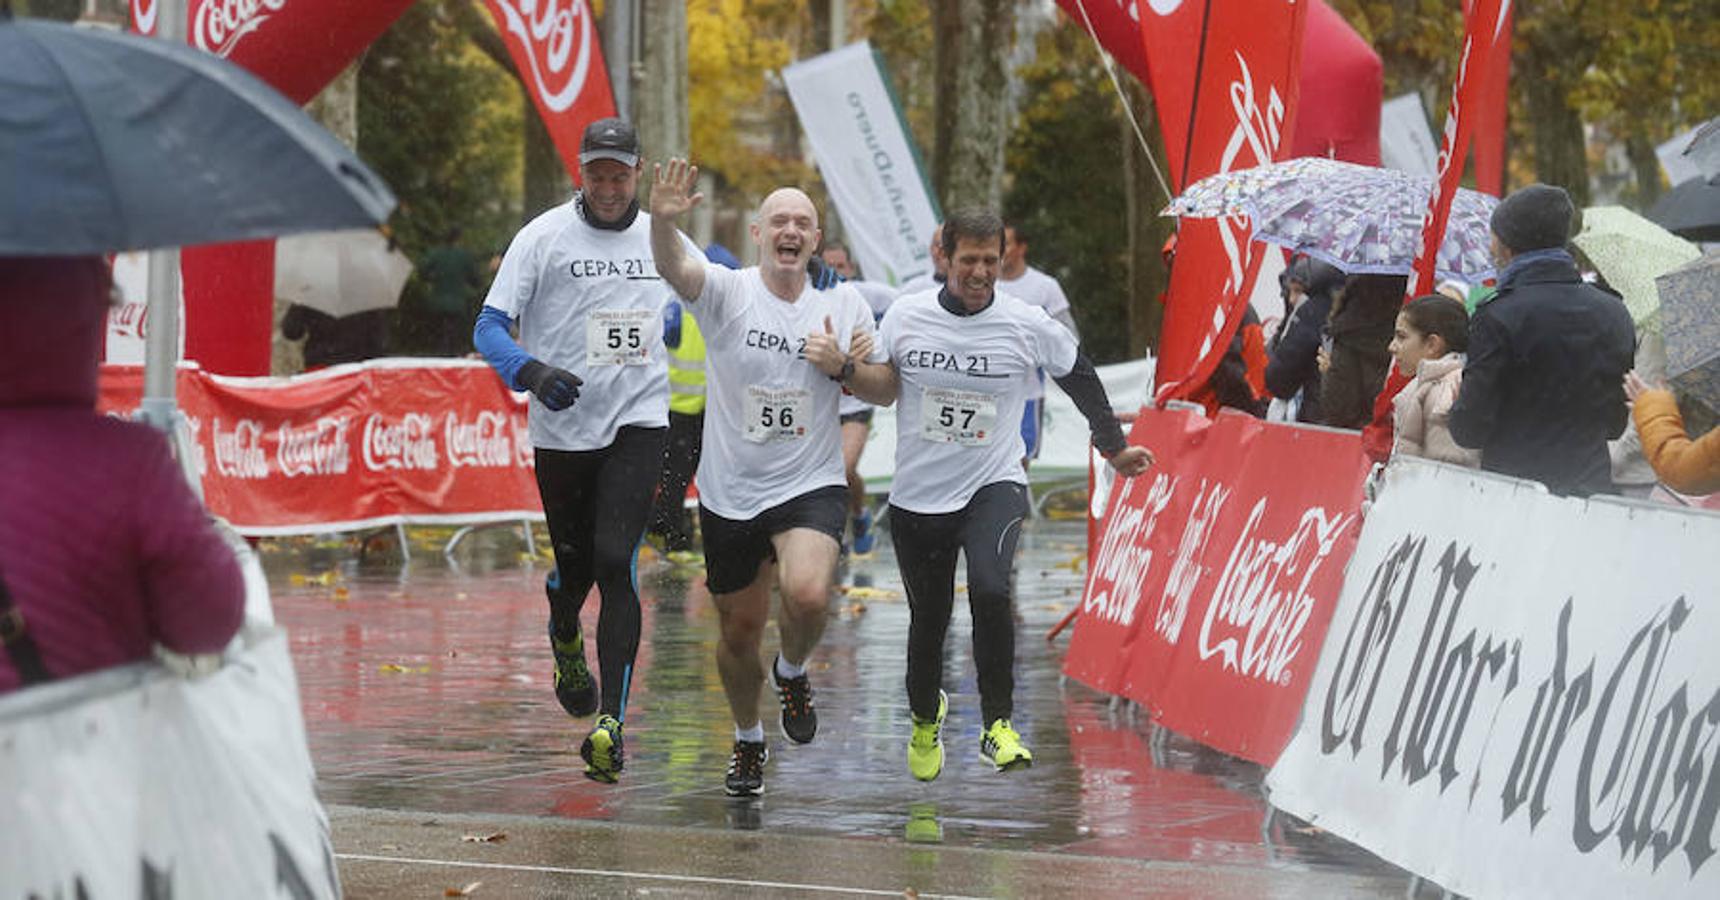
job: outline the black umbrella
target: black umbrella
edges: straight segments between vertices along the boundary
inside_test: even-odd
[[[87,255],[135,249],[181,246],[375,225],[396,205],[393,193],[354,154],[282,95],[236,65],[184,45],[113,32],[0,16],[0,255]]]
[[[1647,217],[1673,233],[1693,241],[1720,241],[1720,178],[1713,179],[1695,178],[1682,183],[1661,198],[1648,212]]]

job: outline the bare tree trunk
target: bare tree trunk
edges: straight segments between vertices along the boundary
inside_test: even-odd
[[[1163,315],[1163,307],[1158,299],[1167,287],[1168,274],[1160,250],[1174,228],[1174,220],[1158,214],[1167,201],[1125,112],[1119,121],[1124,167],[1128,230],[1128,269],[1125,310],[1128,333],[1127,348],[1130,359],[1143,357],[1156,346]],[[1132,78],[1124,77],[1123,84],[1128,101],[1159,158],[1163,159],[1162,138],[1157,128],[1154,106],[1150,93]]]
[[[643,32],[643,77],[634,96],[636,123],[645,155],[654,161],[686,155],[690,148],[690,130],[688,106],[687,31],[686,0],[642,0],[641,25]]]
[[[1627,153],[1636,177],[1638,192],[1637,201],[1641,209],[1646,209],[1659,200],[1663,192],[1661,177],[1661,166],[1653,144],[1645,137],[1639,134],[1629,138],[1627,142]]]
[[[933,0],[936,59],[935,135],[932,168],[933,184],[946,210],[975,205],[997,209],[1001,207],[1005,145],[1008,138],[1008,87],[1011,74],[1008,66],[1015,30],[1015,0]]]
[[[1513,69],[1524,76],[1513,80],[1522,87],[1537,178],[1542,182],[1566,188],[1578,208],[1586,207],[1591,199],[1583,121],[1569,98],[1596,56],[1597,41],[1582,30],[1581,16],[1570,14],[1560,0],[1533,0],[1518,3],[1515,52],[1522,62]]]

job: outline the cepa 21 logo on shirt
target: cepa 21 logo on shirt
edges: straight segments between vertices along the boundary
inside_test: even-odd
[[[583,90],[597,44],[591,14],[584,0],[490,0],[491,6],[500,13],[508,32],[518,38],[534,90],[545,106],[555,112],[563,112],[571,106]]]

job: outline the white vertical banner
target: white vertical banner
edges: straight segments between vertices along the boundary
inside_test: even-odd
[[[886,75],[868,42],[862,41],[784,68],[784,81],[823,178],[845,226],[848,240],[867,280],[895,286],[933,270],[928,245],[940,216]]]
[[[1582,500],[1549,495],[1537,484],[1412,459],[1394,462],[1364,524],[1295,734],[1268,776],[1271,803],[1460,894],[1477,898],[1720,898],[1720,677],[1720,597],[1720,515],[1604,499]]]
[[[1432,177],[1438,174],[1438,162],[1439,150],[1428,125],[1428,118],[1419,93],[1411,92],[1392,99],[1383,103],[1380,123],[1382,167]]]
[[[114,303],[110,310],[104,350],[104,361],[113,364],[142,366],[145,362],[145,345],[148,326],[148,285],[149,253],[145,251],[129,251],[116,254],[112,261],[112,274],[115,291]],[[179,294],[179,321],[184,322],[184,289],[181,275]],[[183,328],[179,332],[179,357],[183,359],[185,334]]]

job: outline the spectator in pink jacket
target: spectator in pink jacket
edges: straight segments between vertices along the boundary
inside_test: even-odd
[[[96,413],[97,377],[110,294],[110,275],[104,260],[93,258],[0,258],[0,576],[48,678],[61,678],[148,658],[155,643],[186,654],[218,652],[241,626],[245,588],[236,558],[216,532],[172,457],[166,439],[154,429]],[[0,654],[0,693],[20,687],[19,644],[13,639]]]
[[[1480,466],[1480,452],[1459,446],[1452,437],[1449,427],[1450,411],[1459,394],[1467,346],[1468,324],[1465,305],[1445,295],[1426,295],[1407,303],[1397,315],[1393,339],[1388,347],[1399,373],[1413,380],[1393,399],[1394,452],[1475,468]]]

